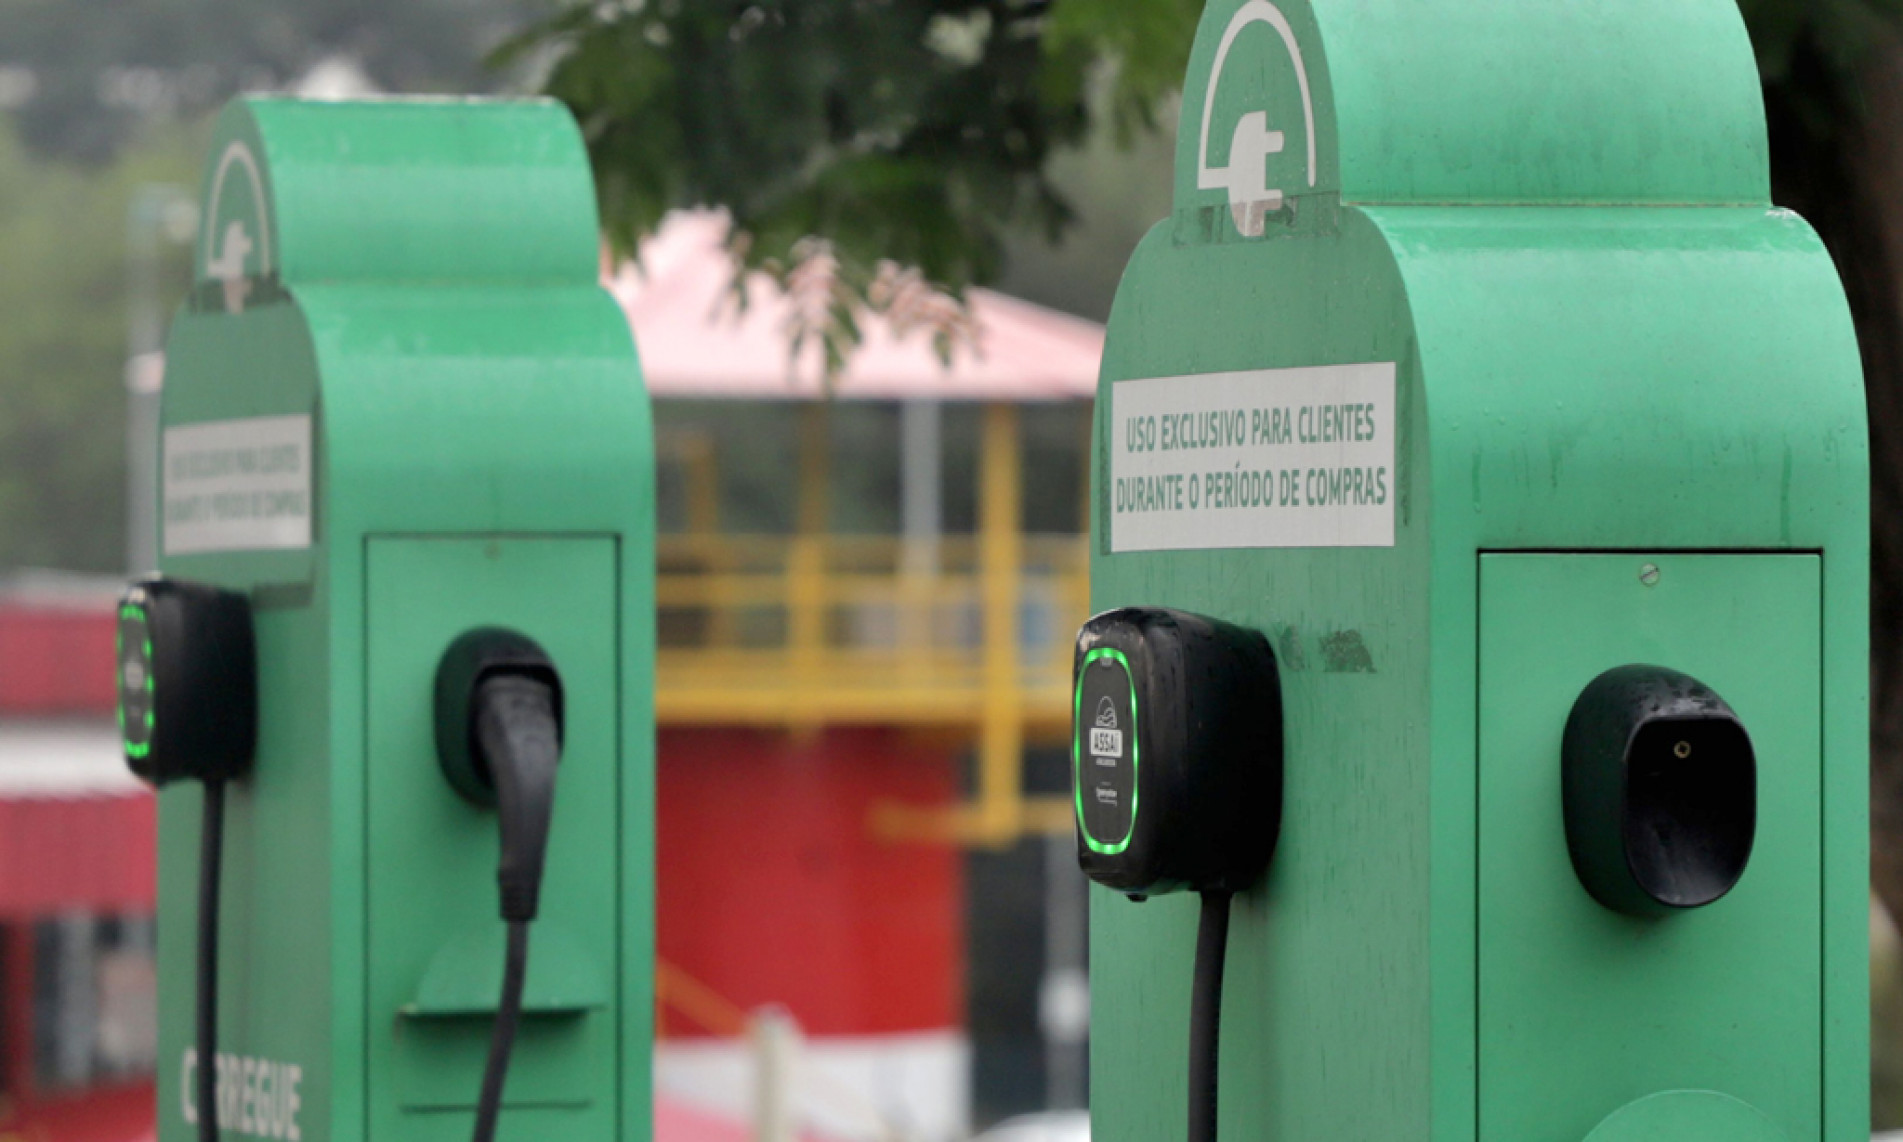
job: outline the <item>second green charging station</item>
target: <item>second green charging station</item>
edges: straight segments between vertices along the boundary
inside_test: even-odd
[[[555,103],[431,100],[330,104],[247,98],[219,118],[204,187],[192,293],[169,338],[163,408],[161,538],[166,575],[231,591],[248,605],[255,631],[256,759],[226,790],[217,1059],[196,1057],[192,925],[167,922],[161,934],[159,1134],[167,1142],[197,1137],[199,1069],[215,1067],[219,1124],[226,1138],[443,1140],[468,1138],[505,966],[505,924],[497,917],[497,815],[453,786],[437,753],[436,677],[453,644],[470,631],[508,630],[533,642],[560,673],[561,764],[514,1055],[503,1094],[500,1137],[520,1140],[645,1139],[650,1131],[653,845],[653,471],[650,414],[627,321],[598,283],[599,235],[590,169],[575,122]],[[201,791],[181,781],[160,795],[160,909],[169,919],[195,911]]]
[[[1459,0],[1210,0],[1185,81],[1172,210],[1132,257],[1111,317],[1096,411],[1092,597],[1101,612],[1079,643],[1078,830],[1092,890],[1092,1138],[1099,1142],[1176,1139],[1206,1091],[1187,1089],[1198,904],[1108,849],[1249,827],[1209,775],[1195,735],[1157,738],[1141,697],[1206,686],[1210,659],[1166,647],[1189,623],[1224,623],[1267,640],[1279,671],[1280,705],[1234,721],[1260,774],[1279,763],[1281,801],[1257,797],[1254,827],[1278,840],[1265,872],[1233,897],[1220,1016],[1220,1116],[1205,1136],[1283,1142],[1849,1142],[1867,1139],[1867,439],[1858,345],[1832,261],[1804,221],[1771,205],[1765,119],[1753,52],[1734,0]],[[1165,645],[1132,690],[1099,649]]]

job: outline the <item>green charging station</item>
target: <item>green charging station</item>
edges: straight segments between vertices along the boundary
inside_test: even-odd
[[[559,748],[543,874],[498,1133],[519,1141],[648,1137],[652,1003],[653,497],[651,422],[628,323],[598,283],[599,235],[591,175],[577,125],[555,103],[440,100],[334,103],[244,98],[219,118],[208,165],[193,292],[171,331],[163,406],[162,555],[165,576],[222,590],[250,619],[255,668],[255,756],[224,796],[222,915],[214,912],[217,1057],[210,1074],[223,1138],[419,1140],[468,1138],[497,1014],[511,929],[497,916],[498,812],[454,782],[438,691],[512,670],[538,687],[543,773]],[[160,1139],[203,1138],[194,997],[203,952],[193,933],[208,795],[181,781],[160,793]],[[122,616],[123,689],[148,692],[126,729],[135,766],[188,710],[169,702],[168,687],[210,693],[212,720],[237,689],[213,687],[165,642],[212,638],[210,621],[165,617],[193,600],[161,585],[135,589]],[[459,660],[451,651],[470,632],[505,632],[494,654]],[[207,652],[230,667],[235,641]]]
[[[1765,118],[1752,50],[1734,0],[1210,0],[1185,82],[1173,209],[1134,253],[1110,322],[1095,425],[1093,623],[1079,643],[1079,853],[1092,876],[1093,1139],[1146,1142],[1181,1137],[1190,1032],[1199,922],[1228,943],[1219,1055],[1203,1054],[1224,1140],[1507,1142],[1848,1142],[1868,1138],[1867,915],[1867,460],[1862,378],[1851,319],[1831,261],[1805,222],[1771,205]],[[1280,702],[1223,698],[1220,735],[1174,708],[1221,667],[1198,646],[1233,628],[1272,647]],[[1254,876],[1213,929],[1202,844],[1215,832],[1258,843],[1234,866]],[[1196,767],[1244,764],[1258,785]]]

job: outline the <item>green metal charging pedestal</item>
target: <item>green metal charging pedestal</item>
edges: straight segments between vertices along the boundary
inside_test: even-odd
[[[1235,901],[1223,1019],[1221,1137],[1239,1142],[1575,1142],[1862,1139],[1867,1137],[1867,458],[1859,353],[1833,264],[1803,220],[1770,206],[1766,131],[1752,49],[1732,0],[1455,0],[1210,0],[1185,85],[1173,210],[1134,254],[1111,319],[1096,424],[1094,606],[1174,606],[1266,631],[1278,653],[1284,686],[1286,805],[1281,843],[1263,883]],[[1562,739],[1574,701],[1601,672],[1630,663],[1682,670],[1720,693],[1749,732],[1757,754],[1755,843],[1741,881],[1716,904],[1666,915],[1632,916],[1598,904],[1573,870],[1562,803]],[[1138,904],[1092,889],[1093,1137],[1099,1142],[1180,1138],[1195,900],[1182,894]]]
[[[435,101],[323,104],[254,98],[232,104],[216,125],[192,297],[171,331],[163,409],[162,548],[166,573],[249,592],[256,622],[260,715],[257,765],[228,795],[221,960],[220,1119],[226,1138],[419,1141],[468,1138],[502,974],[504,926],[496,917],[496,818],[461,799],[439,771],[432,735],[432,677],[450,641],[474,626],[512,627],[545,646],[563,676],[567,728],[539,919],[533,927],[524,1013],[506,1089],[500,1137],[543,1140],[648,1138],[652,994],[653,488],[650,417],[628,324],[598,283],[598,226],[590,172],[577,126],[556,104]],[[160,796],[160,1138],[193,1139],[193,933],[200,791],[186,782]]]

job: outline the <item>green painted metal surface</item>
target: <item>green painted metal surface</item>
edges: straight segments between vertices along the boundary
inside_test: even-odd
[[[444,797],[442,771],[408,762],[435,754],[432,682],[443,648],[470,628],[501,626],[522,632],[543,646],[563,671],[564,751],[546,878],[545,910],[533,933],[534,989],[525,986],[521,1070],[512,1065],[504,1105],[526,1137],[613,1137],[616,1081],[613,1033],[574,1000],[603,993],[616,946],[621,882],[599,859],[616,848],[620,813],[605,791],[616,788],[616,545],[605,538],[506,539],[374,538],[368,549],[368,790],[369,882],[369,960],[389,967],[370,980],[369,1008],[402,1013],[397,1034],[370,1036],[367,1064],[373,1137],[460,1138],[468,1125],[457,1116],[413,1117],[413,1110],[473,1109],[488,1045],[488,1020],[434,1012],[417,998],[457,967],[470,974],[457,982],[470,998],[499,978],[501,943],[493,893],[468,891],[472,874],[493,870],[499,853],[495,817],[454,796]],[[460,955],[471,936],[488,936],[487,963]],[[567,964],[543,954],[551,943],[574,956]],[[422,902],[428,902],[428,923],[417,922]],[[493,1010],[499,986],[482,1009]]]
[[[1586,1142],[1654,1142],[1665,1138],[1676,1142],[1787,1142],[1791,1136],[1778,1129],[1767,1117],[1740,1100],[1707,1091],[1673,1091],[1649,1096],[1616,1111],[1586,1136]]]
[[[1728,1089],[1789,1129],[1820,1121],[1822,1104],[1821,752],[1821,559],[1814,555],[1490,555],[1481,556],[1479,698],[1479,1137],[1486,1138],[1584,1137],[1612,1106],[1666,1089]],[[1560,735],[1574,698],[1602,671],[1625,664],[1668,662],[1718,690],[1748,728],[1760,765],[1756,838],[1746,876],[1719,904],[1659,921],[1609,911],[1575,886],[1563,826],[1558,824]],[[1558,1060],[1573,1082],[1554,1082]]]
[[[261,706],[259,763],[228,800],[220,1051],[236,1060],[226,1137],[287,1137],[292,1113],[301,1139],[423,1139],[467,1136],[501,970],[502,924],[496,919],[494,818],[457,798],[437,769],[429,728],[433,666],[453,637],[472,625],[511,625],[545,643],[565,676],[569,728],[541,913],[533,932],[523,1028],[507,1088],[502,1138],[647,1138],[652,997],[652,444],[648,409],[626,320],[597,284],[596,218],[584,150],[573,122],[554,104],[430,101],[324,104],[260,99],[235,102],[219,121],[203,194],[206,221],[192,297],[171,330],[164,404],[163,569],[252,592],[257,621]],[[159,1128],[165,1142],[193,1138],[185,1097],[191,1030],[192,925],[181,920],[162,926]],[[193,915],[199,792],[183,785],[160,795],[161,913]]]
[[[1111,319],[1096,423],[1093,604],[1176,606],[1265,630],[1282,666],[1287,750],[1284,834],[1264,885],[1235,901],[1224,1015],[1222,1131],[1226,1138],[1577,1141],[1622,1107],[1655,1092],[1707,1087],[1756,1107],[1772,1136],[1840,1142],[1867,1136],[1867,457],[1860,361],[1832,263],[1803,221],[1769,205],[1763,118],[1751,52],[1730,0],[1414,4],[1403,0],[1211,0],[1186,83],[1174,209],[1133,255]],[[1651,648],[1675,653],[1763,726],[1768,790],[1785,795],[1737,892],[1704,913],[1653,924],[1600,915],[1565,862],[1557,741],[1588,661]],[[1175,896],[1135,906],[1100,888],[1092,897],[1093,1138],[1146,1142],[1181,1133],[1195,901]],[[1534,950],[1600,955],[1583,978],[1545,990]],[[1532,563],[1519,593],[1481,569],[1509,553],[1608,553]],[[1138,453],[1130,424],[1148,416],[1175,447]],[[1666,1120],[1711,1133],[1725,1114],[1701,1103]],[[1770,978],[1807,996],[1771,1010],[1751,986]],[[1536,736],[1495,772],[1487,750]],[[1637,577],[1648,552],[1663,576],[1648,597]],[[1716,932],[1753,932],[1745,951],[1716,948]],[[1372,410],[1367,422],[1324,419],[1343,404]]]

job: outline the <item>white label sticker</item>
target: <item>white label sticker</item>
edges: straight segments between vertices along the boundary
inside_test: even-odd
[[[1115,729],[1105,729],[1093,727],[1090,732],[1090,751],[1093,756],[1114,758],[1121,757],[1123,733]]]
[[[312,429],[309,415],[295,415],[214,422],[169,428],[164,432],[162,465],[164,550],[167,555],[205,552],[309,548],[312,541]]]
[[[1378,363],[1211,374],[1117,382],[1113,387],[1111,428],[1110,533],[1112,552],[1248,548],[1387,547],[1394,546],[1395,456],[1395,364]]]
[[[299,1088],[304,1076],[301,1065],[220,1052],[214,1056],[215,1072],[214,1104],[219,1131],[248,1137],[278,1139],[300,1142],[302,1134],[299,1120],[302,1098]],[[196,1047],[186,1047],[183,1053],[180,1074],[181,1113],[186,1124],[195,1126],[199,1122],[197,1076],[199,1057]]]

